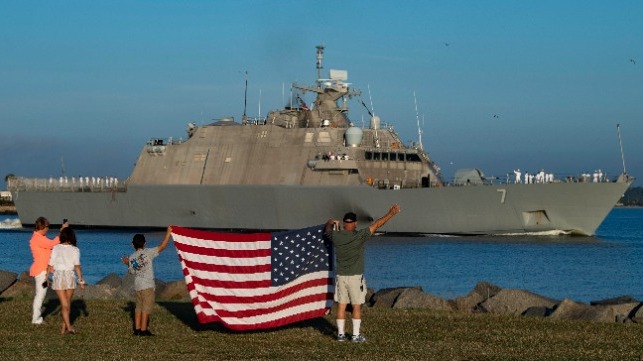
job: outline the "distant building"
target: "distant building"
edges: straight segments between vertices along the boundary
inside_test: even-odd
[[[0,201],[7,201],[12,202],[12,196],[11,192],[7,191],[0,191]]]

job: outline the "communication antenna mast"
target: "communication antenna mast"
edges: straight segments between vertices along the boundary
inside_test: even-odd
[[[621,154],[623,170],[623,174],[627,174],[626,169],[624,157],[624,153],[622,144],[620,128],[620,124],[617,124],[617,129],[619,142]]]
[[[61,157],[61,168],[62,176],[65,177],[66,177],[66,168],[65,170],[64,160],[62,156]]]
[[[420,127],[419,116],[417,105],[416,95],[415,90],[413,92],[416,115],[416,118],[418,134],[419,149],[422,150],[423,150],[422,138],[422,128]]]
[[[245,124],[247,123],[247,116],[246,112],[247,106],[247,101],[248,81],[248,73],[249,72],[245,71],[245,85],[244,104],[244,110],[242,119],[242,123]]]
[[[324,45],[318,45],[317,47],[316,45],[317,51],[317,61],[316,65],[317,71],[317,78],[318,86],[321,87],[322,78],[322,74],[321,73],[323,68],[322,61],[323,59]]]

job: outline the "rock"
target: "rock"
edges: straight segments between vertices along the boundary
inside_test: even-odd
[[[639,303],[628,303],[615,305],[599,306],[593,306],[581,303],[578,303],[568,299],[564,299],[555,309],[553,313],[549,317],[553,319],[576,320],[582,320],[602,322],[616,322],[618,317],[622,323],[625,317],[626,319],[634,309],[639,306]]]
[[[479,282],[470,293],[466,296],[457,297],[454,301],[456,309],[462,311],[469,313],[472,313],[479,309],[476,307],[482,302],[486,300],[491,297],[495,296],[502,288],[487,282]]]
[[[0,294],[8,288],[14,283],[17,281],[17,277],[18,275],[17,273],[0,270]]]
[[[12,285],[2,292],[2,297],[33,297],[34,293],[34,278],[29,276],[28,272],[22,272],[19,276],[16,282],[15,281]]]
[[[166,282],[156,279],[155,280],[155,297],[158,298],[159,298],[159,296],[163,291],[166,286]]]
[[[74,299],[95,300],[105,300],[113,298],[115,293],[117,289],[106,283],[101,284],[91,285],[86,285],[84,290],[78,287],[74,293]]]
[[[438,297],[424,292],[418,288],[407,288],[400,293],[393,304],[392,308],[406,309],[407,308],[421,308],[435,310],[446,310],[451,311],[452,309],[447,300]]]
[[[371,298],[371,306],[377,308],[391,308],[395,302],[398,296],[405,290],[410,288],[414,288],[422,291],[421,287],[400,287],[396,288],[387,288],[376,292]]]
[[[179,281],[168,282],[160,293],[157,294],[157,299],[166,300],[191,300],[184,280],[177,280]]]
[[[116,291],[115,296],[118,297],[128,299],[135,299],[134,280],[134,276],[128,272],[122,278],[120,287]]]
[[[559,302],[553,299],[547,298],[525,290],[515,289],[502,289],[494,296],[486,300],[480,304],[480,308],[482,311],[496,314],[506,314],[521,315],[528,309],[532,307],[542,307],[551,308]]]
[[[636,303],[640,302],[638,301],[634,298],[628,295],[624,295],[626,296],[622,296],[603,300],[596,301],[592,301],[591,300],[590,305],[595,306],[615,305],[631,303]]]
[[[115,273],[110,273],[110,274],[106,276],[100,280],[95,284],[100,285],[104,285],[102,284],[108,285],[113,288],[116,289],[121,287],[122,279],[120,276]]]
[[[553,309],[551,308],[540,306],[535,306],[529,308],[522,313],[522,316],[533,317],[546,317],[550,315],[553,311]]]

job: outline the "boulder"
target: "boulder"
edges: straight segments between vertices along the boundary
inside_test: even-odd
[[[2,297],[33,297],[34,293],[34,277],[29,276],[28,272],[22,272],[19,276],[16,282],[15,282],[2,293]]]
[[[471,290],[467,296],[462,296],[458,297],[454,300],[455,308],[458,310],[469,313],[475,312],[478,308],[477,306],[482,302],[486,300],[491,297],[495,296],[502,288],[487,282],[482,282],[478,282],[472,291]]]
[[[391,308],[395,302],[398,296],[405,290],[410,288],[414,288],[422,291],[421,287],[400,287],[396,288],[388,288],[375,292],[371,298],[371,306],[377,308]]]
[[[556,300],[547,298],[525,290],[515,289],[502,289],[494,296],[481,303],[479,307],[481,311],[497,314],[506,314],[521,315],[527,310],[532,307],[541,307],[552,308],[559,302]]]
[[[167,283],[163,281],[155,279],[155,297],[158,298],[159,298],[159,296],[163,291],[165,288]]]
[[[8,288],[15,282],[17,281],[17,277],[18,275],[17,273],[0,270],[0,294]]]
[[[157,293],[157,299],[164,300],[184,300],[189,301],[190,297],[184,280],[180,280],[176,281],[165,283],[165,286],[161,292]]]
[[[122,277],[120,287],[116,291],[115,296],[118,297],[128,299],[135,299],[134,280],[134,276],[128,272]]]
[[[522,313],[522,316],[531,317],[546,317],[550,315],[553,311],[553,309],[551,308],[546,307],[542,306],[535,306],[529,308]]]
[[[418,288],[407,288],[400,293],[393,304],[392,308],[398,308],[402,309],[411,308],[419,308],[435,310],[446,310],[451,311],[452,309],[447,300],[438,297],[424,292]]]
[[[594,306],[581,303],[578,303],[568,299],[564,299],[555,309],[553,313],[549,317],[553,319],[572,320],[582,320],[602,322],[624,322],[635,308],[639,306],[639,303],[627,303],[614,305],[598,306]]]
[[[120,276],[115,273],[110,273],[110,274],[106,276],[100,280],[95,284],[99,285],[103,285],[104,284],[116,289],[121,287],[122,279]]]
[[[621,296],[613,298],[596,301],[591,301],[589,305],[596,306],[617,305],[621,304],[634,303],[638,303],[639,301],[634,298],[633,297],[628,295],[623,295],[625,296]]]
[[[106,283],[101,284],[91,285],[86,285],[84,289],[78,287],[74,293],[74,299],[93,300],[103,300],[112,299],[117,291],[117,289]]]

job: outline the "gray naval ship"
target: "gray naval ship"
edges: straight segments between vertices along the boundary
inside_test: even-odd
[[[106,177],[67,177],[40,179],[14,177],[7,182],[23,225],[31,225],[39,215],[54,221],[66,219],[75,226],[98,227],[165,227],[169,224],[198,228],[228,230],[280,230],[301,228],[322,223],[350,211],[357,213],[362,226],[385,213],[392,203],[400,204],[403,211],[380,230],[387,232],[464,235],[561,232],[582,235],[592,235],[634,179],[624,172],[616,179],[610,180],[601,175],[557,178],[550,176],[525,181],[488,179],[478,169],[460,170],[451,182],[444,181],[439,168],[423,149],[421,140],[406,146],[391,126],[384,124],[372,112],[369,126],[357,126],[348,119],[348,100],[360,97],[360,91],[350,88],[346,71],[330,69],[330,77],[322,78],[324,46],[317,46],[317,83],[311,87],[292,83],[293,101],[284,109],[272,111],[263,119],[244,117],[240,123],[226,117],[208,125],[188,124],[186,140],[154,138],[144,146],[129,178],[123,181]],[[303,101],[306,94],[315,94],[315,99],[310,106]]]

